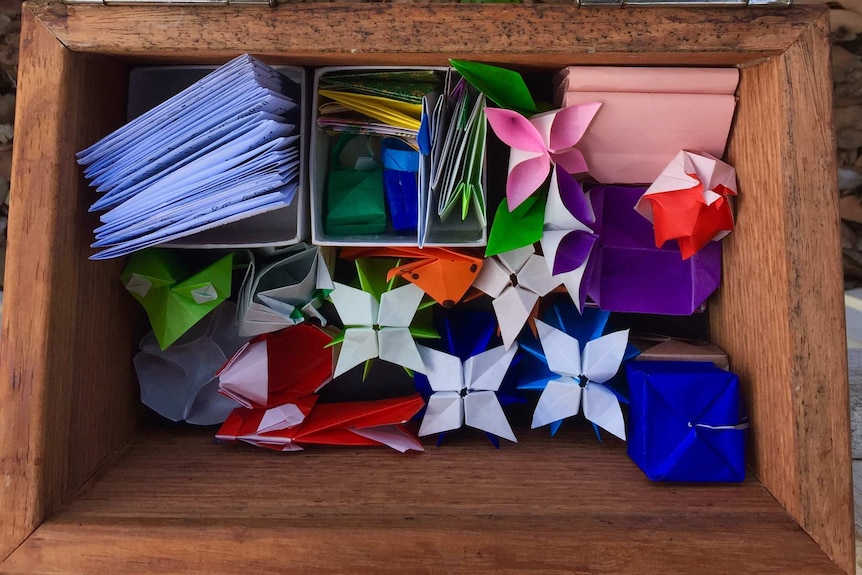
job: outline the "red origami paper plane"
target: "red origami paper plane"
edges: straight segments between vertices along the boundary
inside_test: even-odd
[[[220,393],[235,400],[246,408],[268,408],[292,402],[296,399],[316,392],[333,378],[333,349],[325,347],[332,341],[332,335],[323,329],[303,322],[275,333],[264,334],[252,340],[239,349],[218,372]]]
[[[711,241],[721,239],[733,229],[734,222],[730,196],[737,196],[735,169],[709,154],[686,151],[681,151],[647,190],[634,208],[654,224],[656,246],[661,248],[667,240],[677,240],[684,260],[688,259]]]
[[[423,451],[421,442],[402,425],[424,406],[424,400],[417,394],[405,397],[371,401],[321,404],[314,404],[315,396],[300,398],[293,407],[279,406],[279,413],[266,417],[272,410],[239,408],[234,410],[216,435],[219,440],[242,441],[277,451],[301,451],[305,445],[374,446],[385,445],[402,452],[412,450]],[[300,423],[294,423],[300,413],[304,414]],[[313,407],[308,407],[309,397],[311,401]]]
[[[464,297],[482,267],[483,259],[480,255],[443,248],[437,248],[386,247],[382,248],[346,248],[341,251],[341,257],[352,259],[370,257],[390,257],[408,261],[389,270],[387,280],[397,276],[417,285],[432,298],[445,307],[452,307]]]

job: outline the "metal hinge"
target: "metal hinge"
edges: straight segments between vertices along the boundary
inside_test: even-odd
[[[719,7],[774,6],[778,7],[789,6],[793,0],[572,0],[573,4],[586,7],[597,6],[649,6],[653,7],[662,6],[685,7]],[[181,5],[198,5],[202,4],[223,5],[241,5],[241,4],[274,6],[281,0],[63,0],[67,4],[137,5],[158,5],[162,4]]]

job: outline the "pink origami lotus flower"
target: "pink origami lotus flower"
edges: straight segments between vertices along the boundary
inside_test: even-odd
[[[553,164],[557,164],[570,174],[586,172],[587,166],[583,154],[574,147],[580,140],[601,105],[601,102],[591,102],[538,114],[528,119],[514,111],[500,108],[485,108],[486,117],[496,135],[506,144],[511,147],[507,185],[507,198],[510,211],[518,206],[544,183]]]

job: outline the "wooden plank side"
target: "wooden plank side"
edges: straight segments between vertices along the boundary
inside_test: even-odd
[[[729,155],[744,185],[740,190],[738,229],[726,244],[725,282],[710,317],[714,338],[729,352],[735,370],[747,381],[747,396],[752,414],[753,462],[755,474],[832,558],[849,574],[855,570],[850,462],[847,368],[833,136],[829,58],[828,21],[824,16],[780,57],[743,72],[738,113]]]
[[[826,575],[841,572],[759,483],[751,480],[739,484],[709,485],[656,484],[649,481],[625,455],[623,443],[610,438],[599,444],[588,430],[562,429],[556,437],[524,433],[518,445],[494,450],[483,437],[465,441],[463,434],[452,434],[441,448],[428,445],[426,453],[401,455],[385,449],[311,449],[299,455],[264,452],[244,445],[214,445],[207,432],[148,432],[135,443],[124,458],[64,509],[45,523],[0,567],[4,573],[214,573],[353,572],[494,573],[688,574],[701,572],[706,564],[712,574],[765,573]]]
[[[89,198],[81,194],[82,178],[73,154],[119,121],[124,99],[110,65],[96,57],[71,54],[25,7],[22,25],[22,45],[12,183],[12,205],[9,227],[0,376],[0,470],[3,476],[0,488],[0,556],[5,556],[62,500],[89,478],[103,460],[130,439],[134,425],[134,388],[129,382],[134,323],[125,314],[132,308],[121,300],[118,263],[97,265],[86,261],[89,239],[95,219],[85,213]]]
[[[58,212],[50,190],[56,190],[61,170],[57,152],[62,136],[62,128],[56,120],[62,113],[62,94],[72,66],[70,55],[27,9],[22,12],[21,52],[18,85],[20,93],[16,113],[17,137],[14,148],[5,286],[5,310],[0,341],[0,418],[3,428],[0,438],[0,464],[3,477],[0,488],[0,557],[5,557],[36,527],[51,504],[60,498],[64,472],[64,460],[56,446],[50,446],[43,425],[49,393],[46,388],[51,352],[48,348],[51,319],[50,311],[54,278],[53,237]]]
[[[782,10],[760,9],[637,9],[601,8],[581,9],[570,4],[494,5],[456,5],[393,3],[286,3],[274,9],[265,6],[149,7],[65,5],[58,0],[40,0],[32,5],[41,20],[72,50],[178,59],[224,60],[243,51],[300,64],[351,63],[380,64],[445,64],[448,58],[460,57],[533,67],[556,68],[575,63],[632,64],[636,63],[732,65],[784,52],[822,11],[824,6],[803,6]]]

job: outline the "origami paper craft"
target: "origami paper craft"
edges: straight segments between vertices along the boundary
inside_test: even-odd
[[[650,479],[656,481],[707,481],[714,482],[743,481],[745,477],[744,436],[748,425],[741,410],[738,378],[735,374],[721,370],[709,363],[689,362],[632,362],[627,365],[627,374],[631,392],[628,454]]]
[[[595,248],[598,237],[593,231],[595,224],[595,215],[589,200],[576,180],[557,165],[553,174],[544,216],[544,229],[541,239],[542,248],[550,273],[562,282],[579,311],[584,308],[589,282],[595,266]]]
[[[496,394],[518,348],[516,344],[507,349],[502,345],[473,356],[462,362],[459,357],[419,345],[419,352],[425,365],[425,374],[434,393],[430,396],[419,432],[419,437],[461,428],[466,425],[513,442],[517,441]]]
[[[276,423],[267,427],[266,410],[237,409],[233,411],[217,434],[218,439],[233,441],[238,440],[278,451],[298,451],[311,444],[323,445],[370,446],[385,445],[402,452],[409,450],[423,451],[421,443],[402,426],[421,409],[425,402],[417,393],[411,396],[381,400],[343,403],[315,404],[308,408],[309,398],[300,398],[296,403],[296,410],[284,405],[268,420]],[[293,423],[300,418],[300,414],[304,416],[299,423]]]
[[[418,131],[420,125],[421,103],[412,103],[386,97],[321,89],[318,94],[334,101],[351,110],[393,126]]]
[[[416,232],[418,225],[418,177],[420,154],[401,139],[388,137],[381,141],[381,161],[383,165],[383,172],[384,190],[388,205],[393,229],[399,232]]]
[[[538,109],[520,73],[503,68],[483,63],[450,59],[450,65],[467,81],[500,107],[510,109],[526,115],[537,113]]]
[[[261,336],[242,346],[218,371],[219,392],[247,408],[271,408],[317,392],[333,378],[334,352],[329,346],[334,334],[314,325],[302,323],[278,332]]]
[[[736,103],[734,94],[740,73],[736,68],[695,68],[574,66],[565,69],[555,80],[559,83],[555,103],[564,107],[599,101],[603,104],[578,146],[583,153],[591,176],[600,182],[610,184],[646,184],[655,180],[680,149],[702,150],[719,158],[724,152]]]
[[[710,242],[689,259],[683,260],[677,245],[671,243],[656,249],[652,226],[632,208],[646,189],[640,187],[598,186],[589,188],[590,199],[596,218],[596,233],[599,238],[599,248],[587,293],[600,308],[611,311],[676,315],[689,315],[698,310],[708,297],[720,285],[721,265],[721,242]]]
[[[112,258],[284,208],[291,203],[299,186],[301,86],[248,55],[242,55],[77,154],[91,185],[103,194],[90,210],[110,209],[101,216],[92,247],[105,248],[90,259]]]
[[[708,362],[725,371],[729,371],[729,362],[727,354],[718,346],[709,342],[696,340],[672,338],[667,336],[650,334],[638,334],[631,338],[635,346],[641,351],[636,361],[669,361]]]
[[[189,274],[175,253],[169,250],[153,249],[133,254],[122,273],[121,279],[126,288],[138,302],[143,305],[160,346],[163,351],[226,299],[231,294],[232,253],[194,274]]]
[[[587,165],[582,153],[574,147],[584,134],[601,105],[598,101],[537,114],[529,119],[511,110],[489,108],[485,111],[488,122],[500,140],[511,148],[509,159],[509,172],[506,191],[509,209],[515,209],[544,183],[553,164],[558,164],[570,174],[587,172]]]
[[[383,170],[371,156],[368,139],[364,136],[354,138],[354,134],[342,134],[331,153],[327,187],[326,209],[324,225],[327,233],[336,235],[373,234],[385,232],[387,223],[383,181]]]
[[[516,208],[510,211],[507,199],[503,199],[497,209],[487,243],[485,255],[489,257],[535,244],[542,238],[544,215],[546,201],[542,193],[530,196]]]
[[[387,272],[386,280],[390,281],[397,276],[418,286],[436,301],[445,307],[452,307],[462,299],[472,285],[483,264],[484,259],[467,251],[459,251],[443,248],[426,248],[395,247],[391,248],[344,248],[339,255],[344,258],[389,257],[398,258],[398,264]],[[402,264],[401,260],[413,260]]]
[[[302,322],[309,318],[316,318],[322,325],[326,325],[326,319],[316,310],[334,286],[319,247],[302,245],[279,251],[265,261],[258,272],[253,253],[250,257],[250,263],[238,297],[237,323],[242,336],[254,336],[279,330]]]
[[[559,377],[547,381],[534,412],[531,427],[535,428],[553,423],[578,414],[583,403],[584,416],[590,421],[621,439],[626,440],[625,425],[618,397],[603,385],[617,373],[625,355],[629,330],[618,331],[586,342],[582,356],[580,342],[571,336],[537,319],[536,323],[542,347],[549,369]]]
[[[284,437],[284,431],[297,426],[302,423],[318,400],[318,396],[313,395],[297,398],[292,403],[287,403],[268,408],[234,408],[230,413],[216,434],[217,439],[225,441],[241,441],[253,445],[279,451],[297,451],[303,449]]]
[[[342,343],[333,378],[358,365],[378,357],[412,370],[423,371],[424,365],[413,337],[433,337],[433,333],[409,327],[425,294],[421,288],[411,283],[393,289],[393,283],[382,284],[366,273],[366,264],[360,259],[356,263],[362,289],[358,289],[336,282],[330,297],[344,325],[343,333],[332,341],[332,345]],[[366,363],[366,373],[370,364]]]
[[[203,320],[194,325],[179,341],[166,350],[162,350],[152,332],[148,333],[140,343],[140,351],[135,356],[133,361],[140,388],[141,402],[160,415],[173,421],[183,421],[196,425],[212,425],[222,423],[237,403],[218,394],[217,371],[229,356],[247,341],[237,334],[234,320],[235,310],[233,302],[226,302]]]
[[[729,165],[706,153],[680,151],[639,200],[635,207],[638,212],[654,224],[656,246],[661,248],[667,240],[677,240],[684,260],[688,259],[709,242],[720,240],[734,228],[733,213],[729,197],[737,195],[735,170]]]
[[[320,88],[385,97],[415,104],[421,104],[424,96],[436,90],[440,83],[437,70],[373,70],[369,71],[342,73],[330,73],[322,76],[320,82]]]
[[[485,115],[485,96],[480,93],[471,98],[470,92],[465,90],[459,99],[452,116],[442,154],[439,160],[443,167],[439,171],[439,181],[433,183],[432,195],[437,197],[437,215],[445,222],[458,204],[461,220],[466,220],[471,206],[475,208],[476,217],[482,226],[486,224],[486,210],[484,184],[484,166],[487,126]]]
[[[473,285],[478,289],[494,298],[493,304],[506,350],[511,347],[530,315],[539,298],[546,295],[562,283],[557,279],[552,277],[542,256],[537,255],[532,245],[488,258]]]

